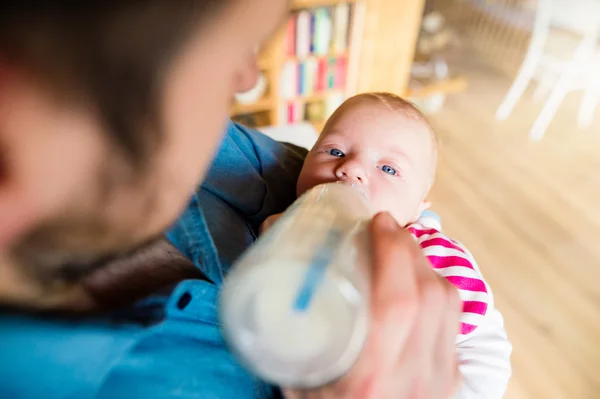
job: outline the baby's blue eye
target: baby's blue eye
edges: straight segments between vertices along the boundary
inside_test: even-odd
[[[392,167],[387,165],[385,165],[381,167],[381,170],[386,173],[394,176],[398,174],[396,170]]]
[[[345,154],[340,150],[338,149],[333,148],[326,151],[328,153],[333,156],[338,157],[344,157]]]

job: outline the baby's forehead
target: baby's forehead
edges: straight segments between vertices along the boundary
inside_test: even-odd
[[[343,136],[353,136],[356,130],[360,130],[372,140],[382,140],[390,142],[416,141],[421,142],[424,146],[437,148],[437,139],[431,126],[421,112],[409,103],[392,105],[383,102],[376,98],[364,95],[355,97],[347,101],[336,111],[327,125],[322,136],[333,134]]]
[[[407,102],[395,104],[386,103],[375,97],[366,95],[353,98],[347,101],[336,111],[327,125],[320,139],[327,141],[330,135],[332,140],[340,139],[357,143],[365,147],[374,146],[379,150],[389,152],[393,148],[399,153],[404,153],[406,158],[418,168],[431,169],[434,174],[437,167],[438,148],[437,139],[430,124],[420,111]]]

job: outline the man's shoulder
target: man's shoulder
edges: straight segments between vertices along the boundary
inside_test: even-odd
[[[277,141],[259,131],[231,121],[227,123],[226,133],[221,147],[216,159],[217,162],[219,155],[229,156],[234,155],[239,151],[238,155],[243,153],[251,162],[272,162],[274,161],[287,164],[302,164],[307,154],[308,150],[297,145],[286,142]]]
[[[193,197],[188,207],[167,235],[169,239],[177,249],[190,259],[213,281],[221,281],[222,270],[227,270],[231,264],[256,238],[260,224],[269,216],[284,211],[296,199],[296,183],[307,151],[301,147],[279,142],[253,129],[229,121],[227,125],[222,143],[216,154],[206,178]]]

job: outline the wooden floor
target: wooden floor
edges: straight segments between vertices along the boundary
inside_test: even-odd
[[[434,207],[442,216],[446,232],[463,242],[474,254],[494,292],[497,306],[504,315],[509,336],[514,346],[512,359],[514,372],[506,397],[510,399],[600,399],[600,109],[593,127],[584,131],[577,130],[575,123],[579,97],[569,97],[557,116],[543,141],[536,143],[529,142],[527,134],[542,104],[533,104],[530,93],[506,122],[499,122],[492,117],[511,81],[479,66],[464,69],[470,84],[466,92],[452,95],[442,110],[430,117],[442,143],[438,179],[432,195]]]

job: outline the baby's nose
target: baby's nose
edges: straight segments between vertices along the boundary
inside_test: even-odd
[[[346,162],[337,169],[336,174],[337,178],[342,181],[346,181],[350,183],[359,184],[366,184],[367,182],[366,174],[364,168],[357,162]]]

